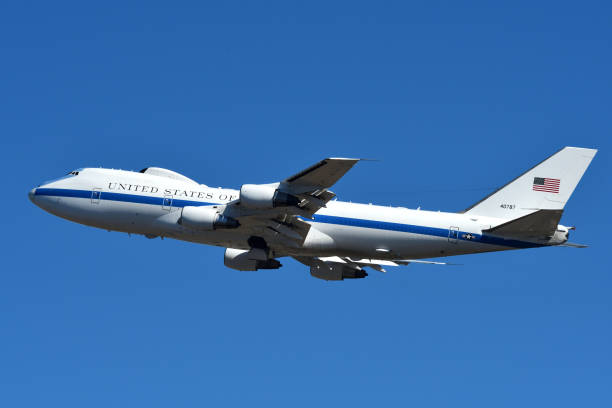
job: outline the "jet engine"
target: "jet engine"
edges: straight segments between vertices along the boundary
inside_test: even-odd
[[[259,269],[279,269],[282,265],[278,260],[274,259],[260,260],[252,259],[251,251],[232,248],[227,248],[224,255],[224,265],[230,268],[242,271],[255,271]]]
[[[364,278],[369,275],[362,269],[357,267],[353,267],[340,263],[320,262],[311,266],[310,271],[311,275],[316,278],[330,281],[331,280],[338,281],[346,279],[357,279]]]
[[[240,190],[240,205],[250,209],[267,209],[279,207],[293,206],[297,206],[301,200],[295,196],[278,190],[268,185],[244,184]]]
[[[186,206],[183,209],[180,217],[178,223],[186,227],[200,230],[209,231],[224,228],[236,228],[240,225],[238,221],[234,219],[218,213],[215,208],[205,207]]]

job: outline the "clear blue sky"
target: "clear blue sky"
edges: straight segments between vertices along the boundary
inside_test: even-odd
[[[610,2],[436,2],[200,2],[165,2],[122,2],[4,2],[0,8],[1,160],[5,209],[0,240],[3,262],[0,287],[0,405],[10,407],[380,406],[457,407],[612,407],[612,312],[610,264],[610,191],[612,32]],[[311,278],[306,268],[288,259],[281,270],[243,273],[223,267],[223,249],[169,240],[153,240],[85,227],[56,218],[30,204],[26,192],[41,182],[80,167],[98,166],[138,170],[149,165],[171,168],[208,185],[229,187],[279,180],[327,156],[369,157],[382,161],[361,163],[333,188],[340,199],[448,211],[461,210],[566,144],[601,149],[566,209],[562,223],[578,226],[571,240],[591,245],[589,249],[551,248],[461,257],[458,267],[407,266],[361,280],[329,283]]]

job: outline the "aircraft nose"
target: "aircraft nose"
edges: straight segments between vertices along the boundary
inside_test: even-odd
[[[28,196],[31,202],[32,201],[34,204],[34,198],[36,194],[36,188],[32,188],[28,193]]]

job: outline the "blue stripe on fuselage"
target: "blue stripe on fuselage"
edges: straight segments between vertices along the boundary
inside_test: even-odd
[[[342,225],[383,230],[405,232],[423,235],[434,236],[445,238],[449,238],[449,229],[431,227],[381,221],[315,214],[312,218],[315,222],[338,225]],[[502,238],[489,235],[476,234],[463,231],[458,231],[458,240],[483,243],[487,244],[517,248],[523,248],[540,247],[545,245],[536,243]],[[469,234],[472,238],[470,239],[466,238]]]
[[[358,227],[411,233],[445,238],[449,238],[449,229],[372,220],[315,214],[312,221],[320,223]],[[542,244],[502,238],[484,234],[476,234],[458,230],[458,240],[479,243],[516,248],[526,248],[546,246]],[[125,202],[163,206],[164,197],[145,196],[141,195],[105,192],[101,192],[101,200]],[[92,195],[92,190],[57,189],[51,188],[36,188],[35,196],[50,196],[84,198],[90,199]],[[172,199],[171,207],[200,206],[213,205],[217,203],[176,199]],[[466,238],[469,234],[471,239]],[[312,220],[302,218],[306,221]]]
[[[163,205],[164,197],[147,196],[132,194],[114,193],[101,191],[101,200],[127,202],[140,204]],[[92,198],[92,190],[86,190],[61,189],[47,188],[38,188],[34,191],[36,196],[49,196],[64,197],[85,198],[89,199]],[[175,207],[194,206],[202,206],[218,204],[219,203],[185,200],[173,198],[171,206]]]

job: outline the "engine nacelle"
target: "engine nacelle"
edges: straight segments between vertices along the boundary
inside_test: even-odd
[[[260,260],[252,259],[251,251],[232,248],[227,248],[224,255],[224,263],[226,267],[242,271],[255,271],[259,269],[279,269],[282,265],[278,260],[274,259]]]
[[[236,228],[240,225],[238,221],[234,219],[218,213],[216,209],[208,207],[185,206],[183,209],[180,217],[178,223],[186,227],[200,230],[209,231],[224,228]]]
[[[297,206],[301,200],[297,197],[293,195],[279,191],[273,187],[266,185],[244,184],[240,190],[240,205],[252,209],[266,209],[289,206]]]
[[[347,279],[357,279],[364,278],[369,275],[362,269],[358,268],[350,267],[346,265],[338,263],[329,263],[321,262],[311,266],[310,272],[313,277],[329,281],[331,280],[336,281]]]

